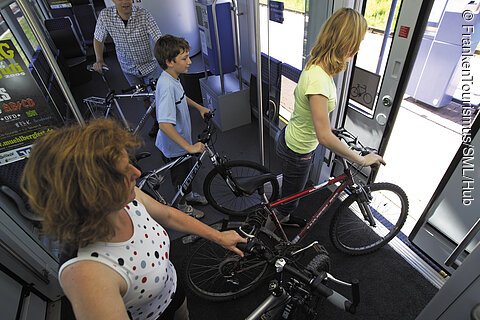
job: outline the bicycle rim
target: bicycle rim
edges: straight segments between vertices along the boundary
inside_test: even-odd
[[[200,240],[192,249],[185,263],[184,269],[186,282],[189,289],[198,296],[207,300],[214,301],[220,301],[233,300],[246,294],[252,290],[260,284],[265,276],[269,267],[265,260],[257,258],[255,255],[247,254],[242,258],[230,251],[212,242],[205,240]],[[270,242],[269,246],[278,241],[274,236],[260,231],[262,241]]]
[[[251,195],[244,194],[238,195],[234,194],[223,177],[220,174],[218,170],[215,168],[208,173],[203,186],[205,196],[210,204],[219,211],[225,214],[235,216],[243,216],[251,212],[254,206],[262,202],[261,196],[256,192]],[[223,166],[231,173],[232,181],[237,178],[254,177],[265,173],[269,173],[268,169],[261,165],[253,162],[241,160],[226,162]],[[275,200],[278,196],[278,192],[279,188],[277,179],[274,179],[264,185],[264,191],[267,197],[270,201]]]
[[[360,207],[361,204],[356,194],[349,195],[335,213],[330,226],[330,237],[336,248],[345,253],[353,255],[358,255],[370,253],[379,249],[387,243],[399,233],[406,220],[408,212],[408,199],[404,191],[399,187],[390,183],[375,183],[368,186],[372,200],[367,204],[374,217],[376,226],[371,226],[368,221],[364,219]]]

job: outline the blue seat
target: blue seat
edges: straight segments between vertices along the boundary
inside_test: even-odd
[[[82,34],[84,45],[89,47],[93,46],[93,41],[95,28],[97,19],[96,15],[95,10],[92,4],[89,3],[85,4],[76,4],[72,6],[73,13],[78,23],[79,28]]]
[[[70,17],[66,16],[49,19],[44,20],[45,27],[54,43],[57,49],[59,49],[64,58],[68,59],[81,57],[85,57],[86,53],[83,47],[81,39],[75,30],[72,21]]]

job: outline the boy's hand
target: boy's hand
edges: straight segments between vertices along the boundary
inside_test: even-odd
[[[206,114],[210,112],[210,109],[206,108],[207,107],[200,106],[200,108],[198,109],[203,119],[204,119],[205,115]]]
[[[189,145],[186,149],[186,151],[190,154],[200,153],[204,151],[205,150],[205,146],[203,143],[199,142],[196,143],[192,145]]]

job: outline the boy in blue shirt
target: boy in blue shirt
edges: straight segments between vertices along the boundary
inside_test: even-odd
[[[183,155],[204,152],[205,146],[202,142],[192,143],[191,132],[191,121],[189,111],[189,106],[198,110],[203,118],[210,110],[197,103],[186,96],[179,79],[179,75],[188,71],[191,61],[189,57],[190,44],[184,39],[169,35],[164,35],[159,38],[155,46],[155,57],[164,71],[158,79],[156,91],[156,117],[160,129],[157,135],[155,145],[162,153],[164,162],[170,162]],[[208,204],[205,197],[191,191],[191,185],[185,195],[180,201],[178,209],[198,219],[204,216],[203,212],[186,203]],[[193,166],[193,161],[191,159],[171,169],[171,180],[175,188],[181,184]]]

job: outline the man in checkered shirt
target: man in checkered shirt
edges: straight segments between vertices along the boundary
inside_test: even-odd
[[[152,78],[155,82],[159,77],[162,71],[153,55],[152,45],[160,38],[161,32],[152,15],[144,8],[133,6],[132,0],[113,0],[114,6],[103,9],[98,18],[94,35],[94,49],[96,57],[96,62],[92,65],[95,71],[102,73],[104,68],[108,68],[103,58],[104,42],[109,34],[114,41],[117,57],[122,70],[127,80],[132,87],[138,84],[148,84]],[[158,123],[154,120],[154,126],[148,135],[155,136],[158,129]],[[150,99],[144,101],[147,108],[150,104]],[[151,115],[155,119],[155,111]]]

